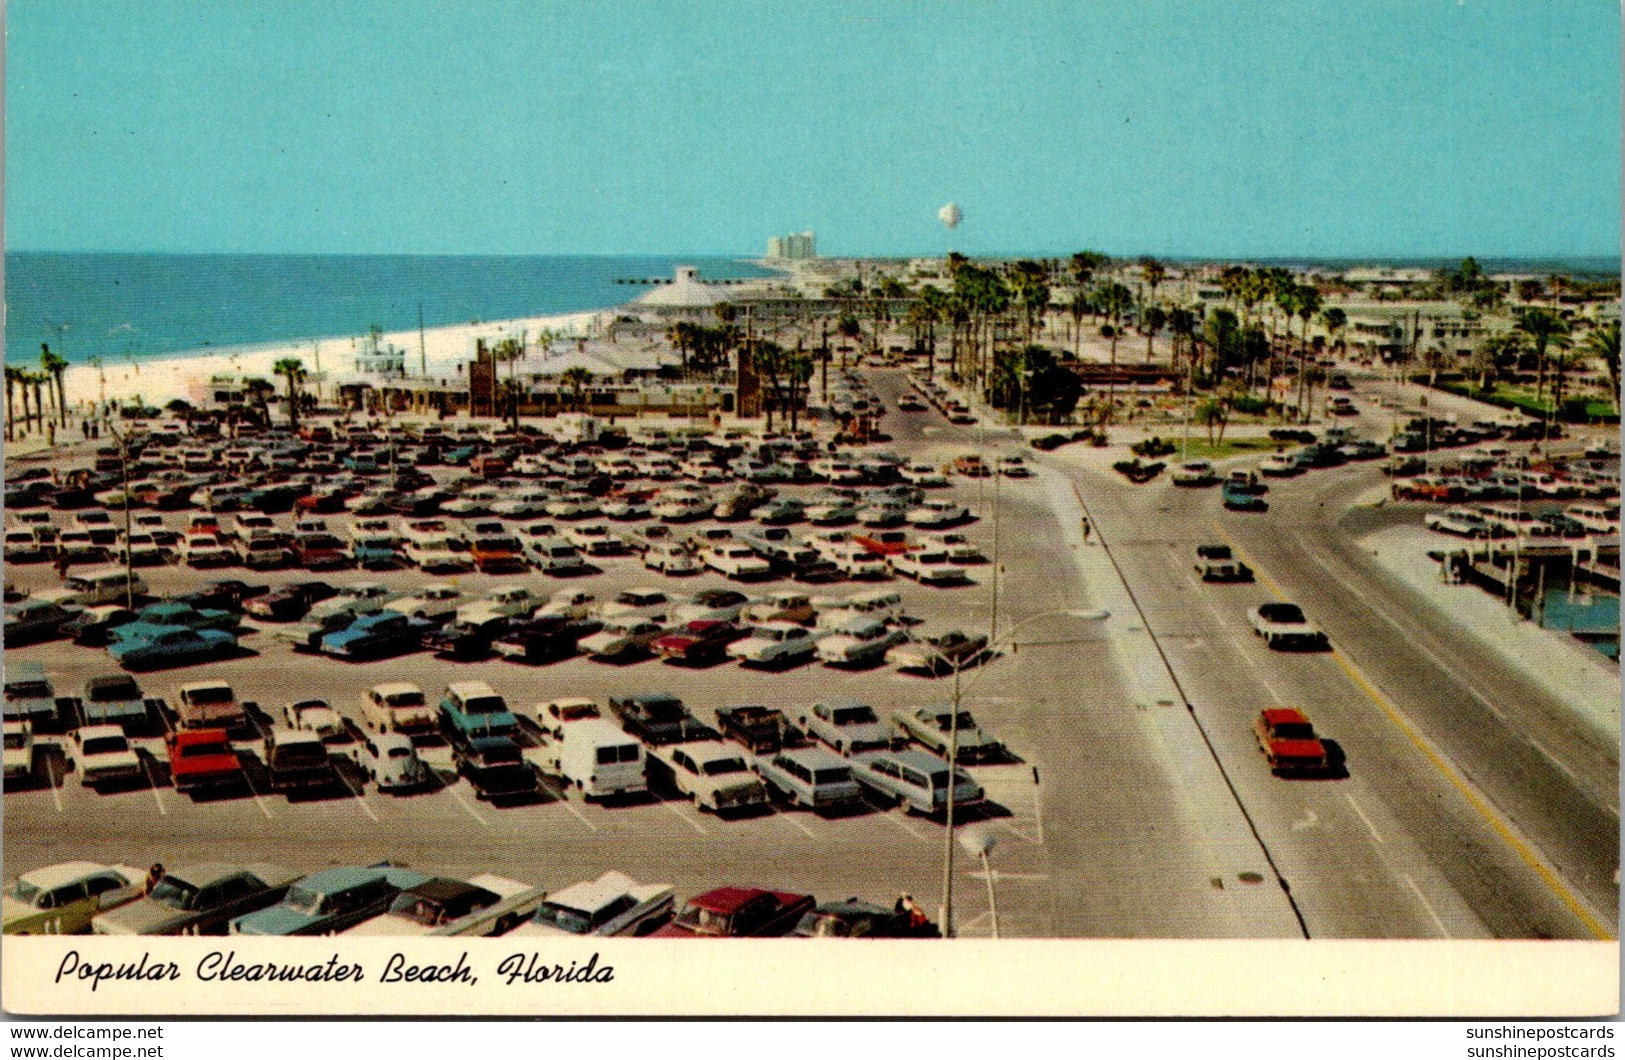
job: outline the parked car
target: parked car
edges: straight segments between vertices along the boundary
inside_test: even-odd
[[[784,747],[791,732],[789,722],[781,710],[761,705],[739,705],[718,708],[716,714],[719,729],[722,735],[739,743],[754,755],[772,754]]]
[[[125,635],[109,644],[105,650],[122,666],[131,670],[147,670],[178,666],[209,659],[218,659],[235,653],[238,649],[237,637],[234,633],[212,629],[196,630],[181,626],[168,627],[151,627],[141,636]]]
[[[816,905],[813,895],[771,891],[746,887],[722,887],[704,893],[689,900],[674,920],[650,936],[658,938],[732,937],[781,937],[792,931],[803,915]]]
[[[525,760],[519,746],[512,736],[505,733],[465,735],[458,733],[452,740],[453,758],[458,774],[468,780],[479,800],[530,795],[538,790],[539,779],[533,766]]]
[[[7,717],[3,723],[3,760],[5,784],[9,787],[34,777],[36,770],[35,750],[31,723],[24,719]]]
[[[96,915],[129,902],[140,896],[145,874],[143,870],[124,865],[107,865],[86,861],[71,861],[23,873],[0,897],[0,931],[7,935],[55,935],[78,934],[87,931]]]
[[[73,732],[75,762],[83,786],[100,789],[104,785],[129,783],[146,780],[147,775],[141,759],[129,743],[123,728],[115,724],[83,725]]]
[[[668,883],[642,884],[619,872],[608,871],[595,880],[578,883],[554,892],[538,906],[531,918],[511,932],[512,937],[570,935],[599,936],[642,936],[654,931],[670,918],[674,903],[674,888]]]
[[[719,738],[719,733],[697,720],[678,697],[665,692],[645,692],[610,696],[608,701],[610,710],[625,731],[651,747],[692,741]]]
[[[83,613],[82,608],[65,606],[49,600],[26,599],[5,605],[4,630],[4,643],[9,646],[17,646],[54,639],[62,635],[63,627]]]
[[[879,719],[872,707],[855,699],[844,698],[819,702],[800,710],[793,715],[795,725],[810,738],[826,744],[842,755],[860,754],[890,748],[891,732]]]
[[[390,609],[411,617],[438,623],[447,622],[453,618],[461,604],[467,601],[467,596],[463,591],[448,583],[432,583],[423,587],[416,594],[391,600]]]
[[[421,873],[388,864],[369,866],[349,866],[330,869],[307,876],[291,885],[278,904],[236,918],[229,922],[229,933],[234,935],[288,936],[293,935],[330,935],[385,911],[399,892],[429,879]]]
[[[735,745],[717,741],[697,741],[651,748],[648,754],[648,771],[652,781],[658,778],[692,801],[698,810],[722,813],[767,804],[766,786],[751,770],[744,753]]]
[[[1283,602],[1270,602],[1253,609],[1249,617],[1255,633],[1263,639],[1267,647],[1278,650],[1302,649],[1317,650],[1327,648],[1327,638],[1323,631],[1309,622],[1299,606]]]
[[[887,750],[852,756],[853,779],[884,801],[899,803],[908,812],[930,816],[945,813],[951,796],[956,809],[979,805],[984,799],[983,789],[967,775],[955,768],[950,784],[948,762],[926,752],[914,748],[898,751]]]
[[[466,881],[439,876],[400,891],[384,913],[345,929],[341,935],[408,937],[425,936],[482,937],[504,934],[526,921],[546,893],[545,889],[484,872]]]
[[[862,938],[897,939],[941,938],[941,931],[936,925],[901,908],[884,906],[850,897],[844,901],[821,903],[813,910],[804,913],[791,934],[799,938]]]
[[[506,616],[496,615],[472,621],[454,621],[426,629],[421,636],[421,646],[439,658],[453,660],[469,660],[482,658],[490,654],[497,639],[507,634],[513,626],[513,620]]]
[[[911,640],[887,650],[887,663],[902,671],[921,673],[930,676],[939,676],[970,664],[987,652],[987,638],[983,635],[973,635],[955,629],[935,637],[911,635]]]
[[[718,660],[724,657],[727,646],[744,636],[747,631],[732,622],[713,619],[702,619],[689,622],[679,629],[662,635],[652,643],[653,651],[670,663],[698,664]]]
[[[113,936],[208,936],[225,935],[230,920],[281,901],[288,888],[300,875],[282,866],[270,864],[239,865],[211,862],[165,872],[147,896],[95,916],[91,924],[94,934]]]
[[[240,788],[246,784],[246,775],[237,753],[232,749],[226,730],[221,728],[200,728],[173,732],[165,739],[172,784],[178,792],[191,793],[229,788]]]
[[[895,711],[890,717],[893,725],[904,738],[920,744],[936,754],[946,758],[952,747],[956,747],[955,761],[973,762],[984,761],[1001,756],[1004,752],[1003,745],[979,726],[970,711],[961,710],[955,715],[950,705]]]
[[[324,741],[314,732],[284,727],[273,727],[263,738],[263,760],[270,790],[274,792],[299,792],[327,790],[337,783],[338,778]]]
[[[774,794],[791,805],[817,810],[835,809],[860,803],[863,792],[853,777],[850,762],[823,748],[809,746],[783,749],[770,755],[758,755],[754,768]]]
[[[564,726],[575,721],[600,718],[601,714],[597,703],[590,699],[571,697],[537,704],[535,710],[536,721],[545,735],[554,740],[562,739]]]
[[[88,726],[111,724],[119,726],[142,725],[150,720],[152,703],[146,698],[136,681],[127,674],[119,673],[93,677],[87,680],[80,698],[72,706],[81,723]]]
[[[358,617],[343,629],[322,636],[320,649],[323,654],[352,661],[372,659],[418,650],[422,645],[423,633],[435,627],[431,621],[406,616],[390,609]]]
[[[326,700],[318,698],[310,698],[288,702],[282,710],[283,721],[289,729],[313,733],[321,738],[330,740],[341,739],[348,735],[348,729],[342,716],[330,706]]]
[[[35,661],[8,661],[4,665],[4,718],[28,721],[35,724],[52,722],[58,718],[60,704],[42,663]]]
[[[466,739],[476,736],[512,735],[518,731],[518,721],[509,709],[504,698],[483,681],[465,681],[448,684],[440,704],[440,718],[443,727],[455,737]]]
[[[360,708],[366,728],[384,732],[414,732],[434,729],[439,719],[439,711],[428,704],[421,688],[413,683],[398,681],[375,684],[360,696]]]
[[[864,615],[848,621],[820,640],[817,647],[817,657],[827,665],[858,668],[882,663],[891,647],[906,642],[908,636],[906,629],[879,617]]]
[[[366,730],[347,746],[347,755],[381,791],[412,791],[428,786],[436,779],[433,769],[419,757],[410,737],[398,732],[377,732]]]
[[[623,661],[647,656],[654,642],[666,632],[667,626],[663,616],[633,615],[608,618],[597,631],[581,639],[578,643],[580,649],[596,661]]]
[[[748,636],[729,645],[727,649],[728,655],[746,665],[762,667],[789,667],[813,658],[821,634],[791,622],[778,621],[764,623],[751,628]]]

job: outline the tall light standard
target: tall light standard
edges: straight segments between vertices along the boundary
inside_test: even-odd
[[[984,828],[968,828],[958,836],[958,842],[970,854],[980,859],[987,888],[991,918],[992,936],[996,941],[1000,936],[995,892],[993,882],[993,873],[989,861],[989,855],[996,845],[996,839]]]
[[[124,543],[126,608],[133,611],[134,583],[133,568],[132,523],[127,440],[113,420],[109,420],[109,428],[117,444],[120,460],[124,517]]]
[[[962,706],[962,674],[967,658],[961,658],[954,662],[952,703],[950,712],[948,766],[948,797],[946,801],[941,917],[943,938],[954,938],[953,911],[953,878],[955,851],[954,819],[959,720]],[[980,655],[989,655],[1005,644],[1014,645],[1014,635],[1022,628],[1038,621],[1060,617],[1101,620],[1110,616],[1103,610],[1091,611],[1063,609],[1030,616],[1010,627],[1004,639],[997,644],[990,642]]]

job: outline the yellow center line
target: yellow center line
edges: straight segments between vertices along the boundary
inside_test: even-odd
[[[1392,703],[1341,650],[1332,649],[1331,656],[1350,678],[1431,763],[1523,861],[1536,873],[1598,940],[1612,941],[1614,937],[1580,902],[1553,871],[1510,827],[1486,800],[1473,789],[1460,775],[1401,714]],[[1238,557],[1248,561],[1258,579],[1281,601],[1287,599],[1278,584],[1249,557],[1222,527],[1215,523],[1214,528],[1230,545]]]

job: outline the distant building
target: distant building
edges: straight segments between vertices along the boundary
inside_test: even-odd
[[[379,331],[375,328],[365,337],[361,339],[356,350],[354,369],[357,374],[397,377],[405,375],[405,350],[381,340]]]
[[[809,230],[801,233],[769,238],[767,245],[767,257],[771,259],[807,260],[818,258],[814,231]]]

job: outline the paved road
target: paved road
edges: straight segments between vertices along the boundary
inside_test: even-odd
[[[1206,723],[1241,797],[1287,877],[1313,936],[1594,938],[1617,933],[1615,871],[1618,864],[1617,753],[1572,722],[1560,703],[1385,573],[1352,542],[1375,522],[1396,517],[1346,508],[1384,480],[1372,466],[1350,466],[1275,485],[1266,515],[1223,512],[1215,491],[1129,485],[1115,476],[1076,472],[1077,483],[1193,704]],[[1260,706],[1301,705],[1346,754],[1349,778],[1314,784],[1269,778],[1247,728]],[[1298,655],[1268,651],[1251,632],[1245,613],[1261,602],[1284,597],[1299,603],[1330,635],[1335,652]],[[1261,575],[1258,585],[1203,585],[1193,572],[1194,547],[1209,540],[1235,543]]]

